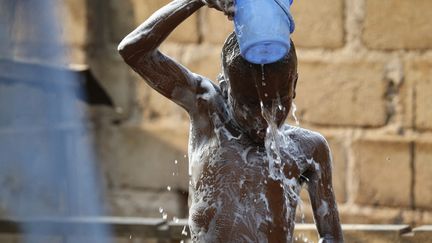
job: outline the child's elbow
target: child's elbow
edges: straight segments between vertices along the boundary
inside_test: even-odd
[[[149,56],[153,53],[153,51],[150,47],[152,46],[143,38],[137,38],[133,36],[127,36],[120,42],[117,48],[117,49],[119,53],[122,57],[125,62],[130,65],[134,65],[137,60],[137,59],[141,59],[142,57]]]
[[[121,56],[122,56],[125,61],[128,59],[128,51],[126,50],[130,49],[130,42],[126,39],[128,38],[126,38],[122,40],[119,44],[117,48],[117,50]]]

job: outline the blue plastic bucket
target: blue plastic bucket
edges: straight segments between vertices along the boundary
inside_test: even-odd
[[[236,11],[234,17],[235,31],[239,43],[241,55],[249,62],[257,64],[266,64],[275,62],[283,58],[288,52],[290,48],[290,35],[294,30],[294,22],[289,11],[290,4],[292,4],[292,0],[235,0]]]

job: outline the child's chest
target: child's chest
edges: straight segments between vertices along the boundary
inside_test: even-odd
[[[246,185],[255,186],[259,184],[265,184],[270,180],[290,180],[293,182],[299,182],[301,176],[307,169],[307,163],[297,153],[295,157],[288,148],[280,148],[278,152],[270,151],[263,146],[256,145],[243,136],[233,137],[226,136],[222,138],[218,137],[210,139],[199,147],[193,148],[191,151],[192,182],[196,183],[199,181],[214,184],[214,183]]]

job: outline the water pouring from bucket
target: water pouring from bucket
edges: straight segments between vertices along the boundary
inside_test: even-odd
[[[242,56],[248,61],[255,64],[267,64],[275,62],[283,58],[290,51],[290,34],[294,32],[295,27],[293,19],[290,12],[290,6],[294,0],[235,0],[236,11],[234,19],[235,30],[239,44]]]

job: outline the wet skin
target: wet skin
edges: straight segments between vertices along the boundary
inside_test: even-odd
[[[175,0],[158,11],[123,40],[119,46],[119,51],[125,61],[153,88],[185,109],[190,116],[191,126],[189,148],[192,202],[190,209],[190,228],[194,242],[292,242],[295,212],[298,202],[298,194],[302,183],[307,185],[317,227],[322,242],[343,242],[341,229],[331,181],[331,159],[327,143],[321,135],[304,129],[282,125],[290,110],[292,101],[295,97],[295,89],[297,77],[296,62],[270,64],[264,67],[265,82],[263,83],[261,66],[252,64],[244,66],[236,65],[224,67],[225,81],[219,86],[204,77],[193,73],[160,52],[158,48],[172,30],[192,14],[206,4],[222,11],[227,15],[233,17],[232,1],[212,0]],[[278,128],[279,134],[286,142],[277,146],[280,153],[280,163],[271,163],[265,144],[266,130],[270,123]],[[280,65],[287,65],[281,72]]]

